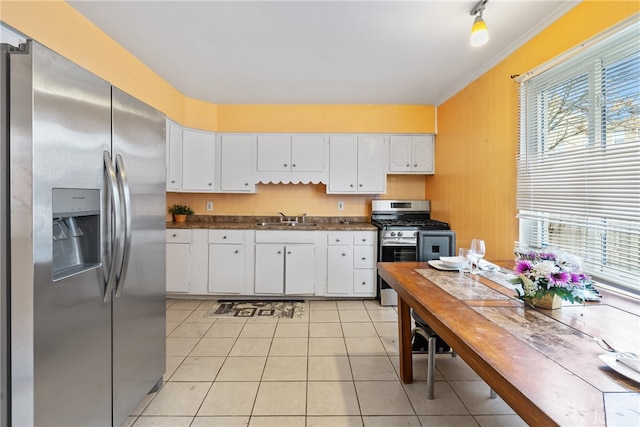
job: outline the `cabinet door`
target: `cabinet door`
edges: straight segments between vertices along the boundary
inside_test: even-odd
[[[186,191],[214,191],[215,162],[215,137],[214,133],[183,129],[182,154],[182,189]]]
[[[358,138],[358,159],[357,163],[358,167],[358,192],[373,193],[385,193],[386,177],[384,167],[384,138],[376,136],[364,136]]]
[[[330,138],[329,147],[329,153],[330,157],[329,164],[329,179],[328,192],[347,193],[357,192],[358,171],[357,173],[358,155],[358,138],[355,136],[337,136]]]
[[[166,292],[176,292],[187,293],[189,290],[189,249],[190,245],[186,243],[168,243],[166,246]]]
[[[324,141],[322,136],[314,136],[316,135],[304,136],[297,135],[291,137],[291,170],[294,172],[320,172],[324,170]]]
[[[279,244],[256,244],[255,249],[255,294],[282,294],[284,291],[284,246]]]
[[[434,139],[432,135],[412,136],[412,172],[434,174]]]
[[[257,167],[258,171],[273,171],[278,172],[291,170],[290,147],[291,136],[287,135],[259,135],[257,142]]]
[[[208,291],[211,293],[217,293],[240,294],[242,291],[242,285],[244,281],[244,254],[243,245],[239,244],[209,244],[209,270]]]
[[[287,245],[285,248],[286,253],[285,264],[285,294],[313,294],[315,287],[315,254],[314,245]]]
[[[327,260],[327,294],[347,294],[351,293],[353,282],[353,252],[351,246],[329,246]]]
[[[408,135],[390,136],[390,161],[389,168],[390,172],[410,172],[412,169],[412,137]]]
[[[222,135],[220,138],[220,166],[221,170],[220,181],[220,189],[223,191],[242,191],[253,192],[255,189],[253,182],[252,146],[255,141],[255,136],[247,135]]]
[[[182,128],[174,123],[167,121],[167,128],[167,191],[181,191],[182,160]]]

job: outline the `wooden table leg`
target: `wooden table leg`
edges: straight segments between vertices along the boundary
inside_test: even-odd
[[[403,383],[407,384],[413,381],[412,355],[411,336],[411,319],[410,308],[402,298],[398,297],[398,310],[399,340],[399,350],[400,376]]]

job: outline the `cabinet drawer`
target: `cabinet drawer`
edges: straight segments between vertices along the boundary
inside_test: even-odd
[[[354,232],[353,239],[353,244],[356,245],[375,245],[376,243],[376,234],[371,232]]]
[[[293,231],[284,230],[286,231],[274,230],[266,230],[262,231],[256,231],[255,236],[255,243],[315,243],[315,231],[299,231],[291,230]]]
[[[229,244],[242,244],[244,232],[241,230],[209,230],[208,237],[208,243]]]
[[[354,268],[357,269],[367,268],[369,269],[375,267],[375,252],[373,246],[355,246],[354,249]]]
[[[371,269],[364,269],[362,270],[355,270],[353,274],[353,290],[354,294],[365,294],[374,295],[376,291],[376,279],[375,270]]]
[[[177,229],[166,229],[166,243],[191,243],[192,234],[191,230]]]
[[[330,233],[327,237],[327,243],[329,246],[342,245],[350,245],[352,241],[352,236],[348,233]]]

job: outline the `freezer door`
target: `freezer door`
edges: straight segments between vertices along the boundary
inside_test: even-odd
[[[104,290],[103,264],[108,262],[106,249],[110,242],[108,235],[99,237],[98,260],[86,268],[55,280],[53,264],[54,241],[65,238],[83,240],[83,236],[102,231],[94,229],[106,218],[103,211],[98,213],[101,219],[86,223],[79,219],[75,225],[68,221],[65,235],[54,227],[53,193],[55,188],[78,189],[80,193],[103,194],[103,151],[110,149],[110,85],[106,82],[36,42],[30,42],[26,53],[12,53],[9,58],[11,75],[10,106],[10,189],[11,387],[12,425],[82,426],[111,424],[111,307],[103,302]]]
[[[119,263],[116,269],[118,279],[113,300],[113,386],[114,426],[121,425],[150,390],[162,379],[165,369],[165,241],[166,182],[165,147],[166,118],[163,114],[114,87],[112,91],[113,113],[113,158],[122,191],[122,200],[129,200],[130,206],[124,206],[123,227],[126,235],[130,235],[129,248],[125,240],[121,253],[130,257]]]

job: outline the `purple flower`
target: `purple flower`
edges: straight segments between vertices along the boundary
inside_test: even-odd
[[[549,275],[548,279],[551,286],[562,286],[566,285],[570,282],[572,278],[571,274],[565,271],[558,271]]]
[[[514,270],[517,274],[523,274],[533,269],[533,264],[531,261],[527,260],[517,260],[515,265]]]

